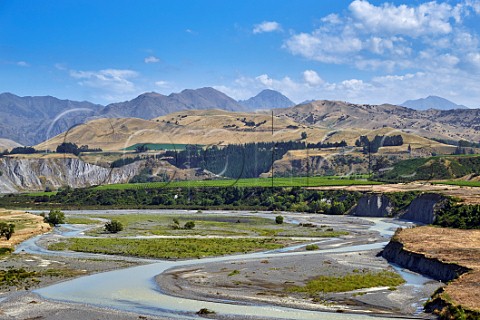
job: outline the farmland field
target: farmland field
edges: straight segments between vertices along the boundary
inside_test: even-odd
[[[281,177],[272,179],[268,178],[229,179],[223,180],[204,180],[182,181],[143,183],[134,183],[104,185],[96,187],[97,190],[115,190],[138,189],[152,189],[165,187],[172,188],[216,187],[227,187],[231,186],[244,187],[271,187],[273,181],[273,187],[293,187],[297,186],[302,187],[331,186],[371,185],[381,184],[381,182],[371,181],[364,179],[353,179],[337,177],[314,176],[316,177]]]

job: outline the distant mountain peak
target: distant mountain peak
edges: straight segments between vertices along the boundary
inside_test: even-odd
[[[63,99],[59,99],[52,96],[18,96],[11,93],[7,92],[0,94],[0,137],[11,139],[23,145],[33,145],[43,140],[49,135],[54,135],[64,131],[83,121],[97,112],[103,106],[84,101],[82,102]],[[70,113],[65,113],[66,110],[77,111]],[[60,115],[64,116],[57,118]]]
[[[206,109],[220,109],[230,111],[239,111],[245,109],[238,102],[221,92],[211,87],[206,87],[197,89],[185,89],[178,93],[172,93],[167,96],[155,92],[145,93],[129,101],[118,103],[114,103],[107,106],[99,113],[107,117],[133,117],[147,119],[151,119],[160,116],[179,111],[197,109],[201,110]]]
[[[289,98],[277,91],[270,89],[264,89],[259,93],[255,96],[243,101],[239,101],[239,103],[248,108],[253,110],[258,109],[287,108],[296,105]]]
[[[399,105],[418,110],[424,110],[433,109],[442,110],[463,109],[467,109],[469,108],[463,105],[459,105],[453,102],[441,97],[433,95],[427,97],[414,100],[408,100]]]
[[[161,94],[153,91],[151,92],[146,92],[140,95],[140,96],[155,97],[165,96]]]

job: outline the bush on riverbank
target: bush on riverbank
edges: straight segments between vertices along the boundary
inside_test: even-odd
[[[435,219],[434,224],[439,226],[463,229],[480,229],[480,205],[473,205],[457,204],[450,199],[437,214]]]
[[[308,281],[305,286],[295,286],[288,288],[288,291],[293,292],[306,293],[311,296],[315,296],[321,293],[340,292],[344,292],[366,288],[385,286],[388,287],[393,288],[404,283],[405,281],[400,275],[394,272],[386,271],[381,271],[375,273],[371,272],[365,273],[354,273],[339,277],[331,276],[321,276],[313,280]]]
[[[44,217],[44,221],[49,224],[55,226],[65,223],[65,216],[63,212],[59,210],[50,210],[50,211],[47,216],[44,213],[40,214]]]
[[[117,233],[123,230],[123,226],[122,223],[117,220],[112,220],[106,223],[105,224],[105,231],[109,232],[110,233]]]

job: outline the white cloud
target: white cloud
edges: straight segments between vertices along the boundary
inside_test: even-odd
[[[324,83],[324,82],[318,74],[318,73],[313,70],[305,70],[303,73],[303,78],[305,82],[306,83],[311,86],[317,86]]]
[[[160,59],[152,55],[153,56],[149,56],[145,58],[144,57],[144,62],[148,64],[151,63],[157,63],[161,60]]]
[[[30,65],[30,64],[24,61],[18,61],[16,64],[21,67],[29,67]]]
[[[337,100],[358,103],[378,104],[387,103],[398,104],[410,99],[415,99],[432,95],[442,96],[457,103],[473,107],[480,107],[480,93],[477,89],[479,81],[478,77],[470,75],[465,70],[459,70],[455,73],[450,72],[449,66],[445,68],[445,64],[454,64],[457,60],[455,56],[446,56],[443,61],[439,61],[437,67],[427,71],[423,71],[375,76],[369,79],[349,78],[334,82],[323,81],[312,86],[310,77],[314,78],[314,73],[307,69],[296,78],[285,76],[281,78],[276,78],[264,73],[256,77],[248,77],[242,76],[234,81],[229,85],[216,86],[217,89],[236,99],[246,99],[255,95],[260,91],[267,88],[279,91],[294,101],[301,102],[309,99],[320,100]],[[480,54],[471,54],[469,63],[480,70]]]
[[[261,23],[254,26],[253,31],[254,34],[272,32],[276,31],[280,31],[282,30],[281,26],[278,22],[272,21],[265,21]]]
[[[471,7],[475,12],[476,14],[480,14],[480,1],[478,0],[467,0],[465,4],[466,4],[467,7]]]
[[[350,80],[345,80],[341,82],[340,88],[347,90],[357,91],[362,90],[369,86],[369,85],[364,83],[363,80],[355,79],[348,79]]]
[[[273,79],[268,76],[269,75],[263,74],[261,75],[256,77],[255,79],[265,86],[267,87],[271,87],[273,84]]]
[[[131,97],[131,94],[136,93],[138,90],[135,85],[131,80],[139,75],[136,71],[125,69],[127,70],[117,69],[103,69],[105,70],[93,71],[82,71],[70,70],[70,76],[75,79],[79,80],[78,84],[82,86],[94,89],[93,96],[99,98],[109,101],[117,101],[126,97]]]
[[[167,81],[160,80],[155,82],[155,86],[159,87],[160,88],[170,88],[170,83]]]
[[[66,64],[62,63],[55,63],[54,66],[57,70],[63,71],[67,71],[68,69]]]
[[[326,63],[341,63],[345,61],[349,55],[359,52],[362,48],[362,40],[347,34],[329,34],[325,33],[321,30],[317,30],[313,34],[301,33],[293,36],[285,42],[284,47],[288,49],[292,54],[304,56],[304,57]]]
[[[386,3],[380,6],[375,6],[364,0],[355,0],[350,4],[349,9],[354,19],[354,23],[357,28],[363,31],[381,34],[406,35],[416,37],[423,35],[449,34],[452,30],[450,19],[455,17],[456,13],[453,7],[446,3],[428,2],[415,7],[404,5],[396,6],[390,3]]]
[[[406,74],[404,75],[390,75],[375,77],[372,80],[372,82],[380,84],[387,82],[403,81],[411,79],[417,75],[413,74]]]
[[[463,19],[480,7],[480,0],[466,0],[453,5],[449,2],[431,2],[409,5],[395,5],[391,3],[375,5],[366,0],[354,0],[343,14],[330,14],[320,20],[322,24],[311,32],[291,33],[282,46],[291,53],[312,60],[324,63],[349,65],[361,70],[383,70],[390,73],[408,69],[417,71],[430,70],[442,65],[444,69],[448,66],[454,71],[471,62],[471,56],[480,51],[477,33],[463,24]],[[425,52],[430,56],[426,60]]]
[[[470,53],[467,57],[467,62],[469,63],[478,70],[480,70],[480,53],[476,52],[478,53]]]
[[[332,24],[340,24],[342,21],[339,15],[337,14],[330,14],[325,17],[321,19],[322,22]]]
[[[198,32],[192,29],[188,28],[184,30],[186,31],[185,32],[190,34],[193,35],[198,35]]]

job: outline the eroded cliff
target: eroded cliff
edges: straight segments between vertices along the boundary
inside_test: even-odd
[[[382,194],[367,194],[360,198],[357,205],[352,209],[351,214],[356,216],[373,217],[388,217],[392,216],[393,210],[393,206],[389,198]]]
[[[106,168],[85,162],[77,158],[57,158],[29,159],[7,158],[9,157],[0,159],[0,193],[10,193],[24,191],[39,190],[43,190],[47,187],[57,188],[63,186],[69,186],[74,188],[113,183],[123,183],[127,182],[141,171],[144,166],[144,162],[140,161],[116,169]]]

